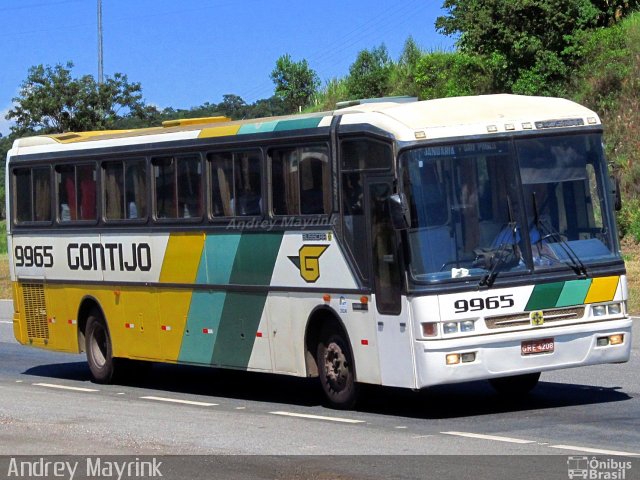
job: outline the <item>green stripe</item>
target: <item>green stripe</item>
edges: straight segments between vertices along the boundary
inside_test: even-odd
[[[556,283],[552,283],[536,285],[525,308],[525,311],[540,310],[555,307],[564,286],[564,282],[558,282]]]
[[[267,122],[257,123],[242,125],[237,133],[238,135],[245,134],[266,133],[274,131],[274,130],[279,122],[277,121],[271,121]]]
[[[201,284],[228,284],[231,274],[235,257],[241,238],[241,234],[220,234],[216,235],[207,235],[205,242],[203,255],[199,267],[196,283]]]
[[[287,120],[280,121],[275,128],[274,131],[281,131],[301,129],[310,128],[316,128],[319,124],[323,117],[314,117],[310,118],[306,118]]]
[[[181,345],[178,361],[184,362],[208,364],[211,360],[225,302],[226,293],[222,292],[211,292],[195,291],[192,296],[187,322]],[[213,334],[203,334],[203,328],[213,328]]]
[[[270,233],[247,233],[243,234],[238,245],[232,272],[229,281],[232,284],[247,285],[270,285],[272,275],[275,263],[283,236],[283,232],[272,232]]]
[[[581,280],[574,280],[566,282],[555,307],[563,307],[583,304],[591,284],[592,280],[590,279],[585,279]]]
[[[255,341],[257,331],[267,298],[267,293],[234,293],[230,292],[226,294],[220,323],[213,352],[210,360],[212,364],[247,368]],[[270,285],[273,271],[283,237],[283,232],[272,232],[268,233],[243,233],[238,244],[229,281],[230,284],[247,285]]]
[[[235,293],[228,293],[225,300],[222,320],[220,324],[210,364],[247,368],[252,353],[257,331],[266,300],[266,294]]]

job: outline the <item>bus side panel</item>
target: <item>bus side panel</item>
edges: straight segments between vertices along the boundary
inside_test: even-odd
[[[78,353],[80,352],[80,346],[78,342],[77,319],[78,303],[69,300],[68,287],[57,284],[50,284],[45,286],[45,294],[47,309],[49,336],[50,340],[48,346],[53,349],[63,351]]]

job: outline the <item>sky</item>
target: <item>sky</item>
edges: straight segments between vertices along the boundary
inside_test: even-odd
[[[397,61],[407,37],[412,36],[420,48],[426,51],[453,49],[454,39],[435,32],[434,21],[441,13],[442,0],[325,0],[321,2],[300,0],[102,0],[103,28],[104,74],[111,77],[116,72],[126,74],[130,82],[141,82],[145,102],[161,108],[169,107],[186,109],[206,103],[220,103],[224,94],[238,94],[248,103],[274,95],[274,85],[269,76],[279,56],[289,53],[294,61],[305,59],[318,74],[323,85],[330,79],[346,76],[359,51],[385,44],[392,58]],[[7,135],[10,124],[4,118],[32,66],[74,63],[73,77],[89,74],[98,76],[97,0],[0,0],[0,133]]]

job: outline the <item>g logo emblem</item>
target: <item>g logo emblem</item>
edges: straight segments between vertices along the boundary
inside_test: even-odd
[[[539,311],[534,311],[530,313],[530,321],[532,326],[540,326],[544,325],[544,316],[542,311],[538,310]]]
[[[313,283],[317,281],[320,275],[319,258],[330,245],[304,245],[299,250],[299,256],[290,256],[288,257],[292,262],[299,269],[301,277],[308,283]]]

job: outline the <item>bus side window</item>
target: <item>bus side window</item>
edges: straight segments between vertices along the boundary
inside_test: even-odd
[[[56,168],[58,179],[58,184],[57,191],[58,199],[57,203],[58,207],[59,222],[65,222],[81,220],[96,220],[97,193],[96,186],[96,172],[95,165],[80,165],[76,166],[60,165]]]
[[[49,167],[36,167],[32,168],[20,168],[13,171],[15,197],[15,223],[51,221],[51,180]]]
[[[124,204],[125,208],[125,216],[129,219],[142,219],[147,217],[147,166],[144,159],[125,163],[125,200]]]
[[[261,164],[259,155],[253,152],[245,153],[234,153],[234,172],[235,194],[237,202],[235,205],[235,215],[242,216],[255,216],[261,214],[262,206],[261,177]]]
[[[232,205],[233,193],[233,185],[232,181],[233,175],[233,166],[232,153],[211,153],[207,155],[210,165],[211,179],[210,183],[211,187],[212,203],[212,216],[217,217],[229,217],[233,216]]]
[[[160,157],[152,159],[155,181],[156,217],[160,219],[197,218],[202,216],[202,167],[199,154],[192,155]]]
[[[140,219],[147,216],[147,208],[146,163],[143,159],[122,161],[106,162],[103,166],[104,190],[104,215],[107,220]]]
[[[271,177],[271,192],[272,210],[274,215],[298,215],[328,214],[331,210],[331,190],[330,167],[328,149],[325,144],[300,147],[293,147],[269,150]]]

